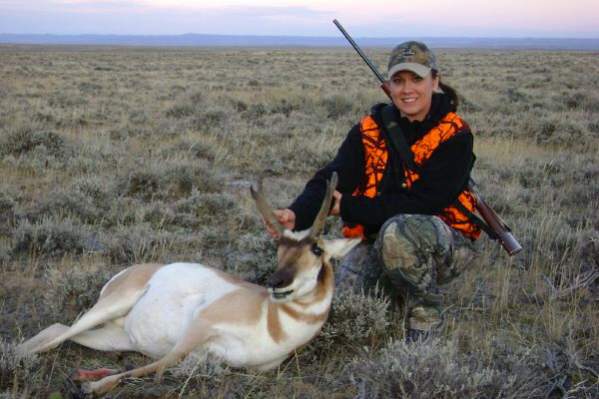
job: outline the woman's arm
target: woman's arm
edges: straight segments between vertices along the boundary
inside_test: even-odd
[[[363,176],[364,152],[361,140],[361,135],[359,125],[355,125],[349,132],[333,160],[323,168],[316,173],[313,178],[308,181],[303,191],[292,204],[289,208],[295,215],[295,230],[302,230],[311,226],[315,217],[321,206],[326,190],[327,182],[330,178],[333,172],[336,171],[339,179],[337,189],[339,192],[350,195],[359,184]]]

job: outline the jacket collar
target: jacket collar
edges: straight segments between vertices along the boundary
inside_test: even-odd
[[[395,107],[396,118],[401,129],[404,134],[409,145],[411,145],[439,123],[440,120],[452,110],[453,105],[449,96],[442,93],[434,93],[432,99],[431,108],[423,121],[417,121],[411,122],[406,118],[401,116],[399,110]],[[373,107],[372,114],[376,121],[380,126],[382,121],[381,112],[381,108],[387,104],[378,104]]]

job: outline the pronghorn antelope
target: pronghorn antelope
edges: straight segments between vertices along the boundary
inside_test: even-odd
[[[89,379],[104,377],[98,381],[86,382],[83,387],[87,392],[104,393],[114,388],[124,376],[139,377],[154,372],[159,380],[165,369],[191,353],[209,353],[236,367],[249,367],[264,370],[276,367],[297,348],[311,340],[320,330],[328,315],[333,295],[334,277],[330,259],[341,257],[357,244],[359,240],[338,239],[325,241],[321,235],[330,206],[337,179],[335,173],[328,185],[324,201],[312,227],[302,232],[292,232],[279,225],[262,194],[251,189],[251,193],[265,222],[277,232],[277,249],[278,267],[268,280],[268,288],[250,283],[218,270],[194,263],[152,264],[134,265],[113,276],[102,289],[97,303],[70,327],[60,324],[50,326],[20,346],[23,352],[36,353],[50,350],[65,341],[70,340],[94,349],[106,351],[138,351],[158,360],[148,365],[125,372],[112,374],[105,368],[86,374]]]

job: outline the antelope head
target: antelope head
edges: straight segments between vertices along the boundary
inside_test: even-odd
[[[327,271],[325,268],[331,268],[330,262],[331,258],[341,258],[360,242],[360,239],[323,239],[322,234],[326,218],[330,210],[333,194],[337,184],[337,175],[335,171],[328,183],[324,200],[311,228],[298,232],[285,229],[278,222],[271,208],[260,191],[255,191],[251,186],[251,192],[259,211],[267,224],[273,228],[276,232],[278,266],[267,282],[268,289],[272,300],[276,302],[287,302],[306,297],[312,294],[322,282]]]

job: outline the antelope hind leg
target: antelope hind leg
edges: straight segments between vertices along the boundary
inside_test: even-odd
[[[121,327],[111,322],[107,322],[104,326],[83,332],[70,338],[70,340],[87,347],[98,350],[107,351],[132,351],[136,349],[131,342],[129,337]],[[58,323],[56,323],[42,331],[27,341],[21,344],[18,348],[21,353],[34,353],[39,352],[38,348],[40,348],[69,330],[68,326]]]
[[[47,351],[57,346],[63,342],[76,336],[97,326],[126,315],[138,300],[147,291],[147,286],[141,289],[124,293],[116,292],[102,298],[88,311],[67,330],[40,345],[33,348],[28,352],[37,353]]]
[[[137,349],[132,343],[128,335],[121,326],[111,321],[98,328],[85,331],[69,339],[81,345],[94,349],[104,351],[133,351]]]
[[[19,345],[17,348],[19,352],[24,353],[35,353],[38,351],[36,349],[53,340],[59,336],[65,333],[69,328],[68,326],[58,323],[56,323],[46,328],[33,337]]]

